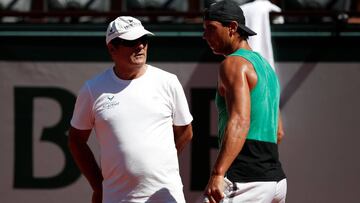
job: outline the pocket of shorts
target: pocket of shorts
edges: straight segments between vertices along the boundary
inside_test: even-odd
[[[232,197],[233,197],[235,191],[234,190],[234,183],[230,181],[230,180],[225,177],[224,180],[224,193],[225,197],[231,198]]]

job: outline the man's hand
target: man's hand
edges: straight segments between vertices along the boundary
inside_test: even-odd
[[[224,177],[220,175],[212,175],[210,178],[209,182],[205,190],[205,196],[208,198],[210,203],[219,203],[224,197]]]

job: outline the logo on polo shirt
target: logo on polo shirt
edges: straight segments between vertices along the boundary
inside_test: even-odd
[[[115,96],[113,96],[109,96],[107,97],[110,102],[114,97]]]
[[[119,102],[115,100],[112,100],[116,97],[113,95],[109,95],[111,96],[107,96],[106,100],[107,100],[102,106],[103,109],[111,109],[119,105]]]

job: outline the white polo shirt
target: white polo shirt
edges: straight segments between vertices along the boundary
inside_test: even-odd
[[[133,80],[121,80],[114,73],[112,67],[92,79],[86,82],[80,91],[77,99],[71,124],[75,128],[83,130],[94,128],[100,146],[102,174],[104,178],[103,185],[103,203],[134,202],[185,202],[179,170],[177,152],[174,141],[173,125],[180,126],[190,124],[192,119],[182,86],[175,75],[149,65],[145,73],[140,77]]]

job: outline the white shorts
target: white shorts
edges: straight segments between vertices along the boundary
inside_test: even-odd
[[[224,192],[225,196],[223,200],[219,203],[285,203],[286,196],[287,190],[287,181],[288,180],[284,179],[278,182],[274,181],[264,181],[241,183],[233,183],[226,178],[225,179],[225,188]],[[207,198],[205,198],[204,202],[208,202]]]

